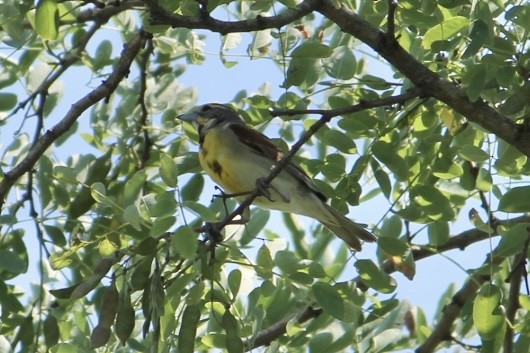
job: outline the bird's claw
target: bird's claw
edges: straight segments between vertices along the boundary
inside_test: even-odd
[[[269,190],[270,185],[269,185],[264,182],[264,178],[258,178],[256,181],[256,189],[259,193],[262,196],[266,198],[271,202],[275,202],[275,200],[273,199],[271,194]]]

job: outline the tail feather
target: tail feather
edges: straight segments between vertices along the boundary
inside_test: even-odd
[[[327,228],[347,243],[353,250],[361,251],[361,240],[368,242],[375,242],[377,239],[375,235],[365,229],[360,225],[352,221],[330,206],[324,203],[329,214],[319,218],[318,220]]]

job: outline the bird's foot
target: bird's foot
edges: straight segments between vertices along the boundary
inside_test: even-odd
[[[221,193],[218,195],[213,195],[212,198],[211,202],[213,202],[215,198],[221,198],[224,200],[231,198],[235,198],[241,196],[245,196],[250,194],[254,191],[247,191],[235,193],[227,193],[223,191],[220,187],[216,186],[214,186],[215,189]]]
[[[271,202],[275,202],[275,200],[273,199],[271,194],[269,190],[270,186],[270,185],[265,183],[264,180],[264,178],[258,178],[256,181],[256,189],[259,193],[262,196],[266,198]]]

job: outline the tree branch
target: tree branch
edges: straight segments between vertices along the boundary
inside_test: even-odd
[[[99,101],[112,94],[120,82],[128,75],[131,64],[149,35],[145,31],[140,31],[125,47],[122,52],[120,60],[117,66],[107,80],[91,92],[72,105],[72,106],[63,119],[50,129],[43,134],[33,146],[25,157],[11,170],[5,173],[0,183],[0,210],[9,191],[16,181],[25,173],[31,170],[48,147],[61,136],[68,131],[84,111]]]
[[[398,104],[402,104],[412,99],[424,96],[423,90],[414,86],[406,92],[402,94],[394,96],[386,97],[371,101],[362,100],[356,105],[350,106],[327,110],[321,109],[315,109],[301,110],[297,109],[285,110],[281,110],[271,109],[271,115],[275,117],[278,116],[293,116],[303,114],[316,114],[330,116],[334,117],[344,115],[350,114],[373,108]]]
[[[193,17],[177,15],[168,12],[154,0],[144,0],[151,15],[152,24],[162,24],[193,29],[205,29],[223,34],[235,32],[248,32],[281,27],[299,19],[313,11],[317,11],[338,25],[345,32],[359,39],[376,51],[415,85],[422,88],[425,95],[434,97],[443,102],[457,112],[463,115],[471,122],[475,123],[514,146],[526,155],[530,157],[530,129],[526,129],[500,114],[486,102],[480,99],[472,103],[463,90],[456,84],[444,79],[415,58],[403,48],[393,39],[389,40],[388,31],[392,30],[393,22],[389,26],[386,33],[343,6],[337,9],[330,0],[305,0],[295,7],[287,9],[283,14],[267,17],[258,16],[254,19],[239,21],[220,21],[209,16]],[[388,20],[393,21],[394,13],[395,9],[390,8],[388,16]]]
[[[108,21],[112,17],[124,11],[131,9],[135,7],[140,7],[144,6],[144,2],[140,0],[131,0],[127,1],[116,1],[113,5],[112,3],[106,4],[103,7],[95,6],[79,13],[76,17],[76,23],[82,23],[90,21]]]
[[[269,17],[259,16],[253,19],[238,21],[223,21],[212,18],[208,14],[198,17],[183,16],[171,13],[158,4],[157,0],[145,0],[145,4],[150,12],[152,25],[169,25],[174,28],[181,27],[192,29],[205,29],[225,35],[226,33],[257,31],[266,29],[279,28],[294,22],[303,17],[316,10],[322,0],[305,0],[293,8],[288,8],[281,14]]]
[[[530,131],[526,130],[520,125],[500,114],[486,102],[480,99],[472,103],[463,90],[457,85],[442,78],[406,51],[395,41],[388,41],[386,33],[343,6],[339,9],[335,8],[331,1],[323,1],[317,11],[334,22],[345,32],[357,38],[369,46],[383,57],[413,83],[424,90],[425,94],[436,98],[443,102],[457,112],[466,117],[469,121],[477,124],[514,146],[526,155],[530,157]]]

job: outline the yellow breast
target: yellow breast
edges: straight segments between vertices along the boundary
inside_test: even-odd
[[[232,193],[237,193],[251,191],[255,184],[255,179],[250,183],[244,176],[245,172],[244,163],[240,163],[242,154],[241,147],[237,142],[237,138],[232,131],[221,128],[214,128],[205,135],[200,149],[199,156],[200,164],[208,175],[227,192]]]

